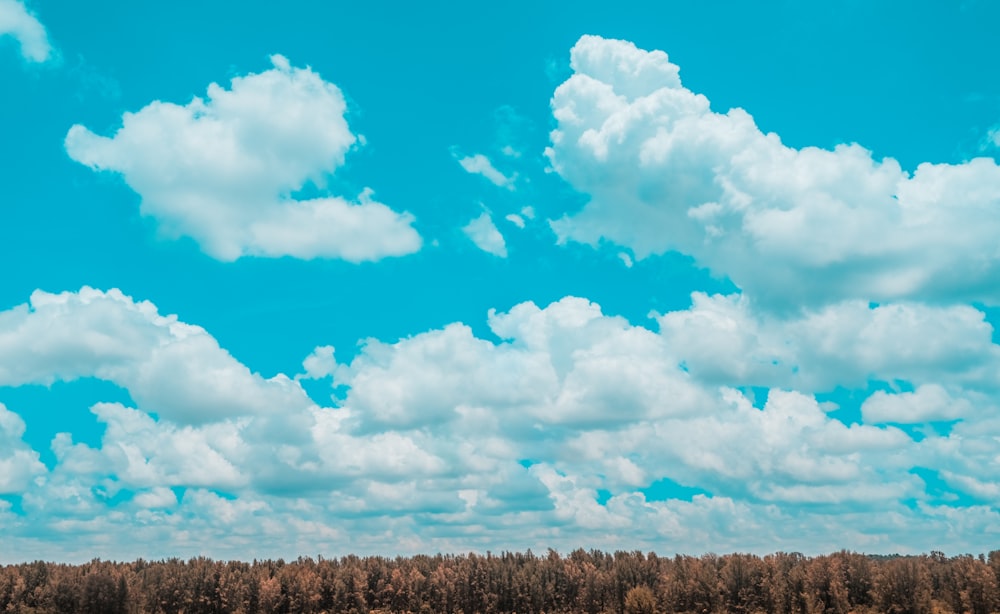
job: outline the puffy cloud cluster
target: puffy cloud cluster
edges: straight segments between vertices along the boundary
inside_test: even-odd
[[[695,292],[689,309],[656,316],[662,333],[674,348],[685,348],[681,354],[687,369],[706,381],[734,386],[778,386],[812,393],[831,390],[836,387],[864,388],[868,381],[931,381],[940,377],[960,385],[973,385],[992,389],[1000,385],[997,375],[1000,364],[1000,348],[991,342],[993,330],[983,313],[969,306],[930,306],[922,303],[906,302],[870,307],[867,302],[852,300],[836,303],[794,315],[759,312],[745,295],[711,296]]]
[[[952,547],[964,547],[995,521],[999,422],[990,416],[996,400],[995,347],[978,312],[914,306],[895,312],[848,302],[787,321],[755,312],[740,298],[696,296],[691,309],[659,315],[659,330],[631,324],[584,299],[569,297],[543,308],[527,302],[489,315],[490,341],[460,322],[391,343],[368,339],[350,363],[337,363],[332,346],[320,347],[304,360],[304,378],[331,378],[339,393],[333,407],[320,407],[308,398],[297,380],[280,375],[265,379],[234,359],[205,331],[121,294],[85,288],[78,293],[34,293],[29,304],[0,313],[0,384],[11,386],[95,376],[125,387],[135,404],[97,403],[91,410],[106,429],[98,446],[76,442],[65,432],[50,443],[57,462],[47,469],[23,440],[25,408],[0,408],[0,466],[8,467],[0,492],[20,497],[33,529],[9,525],[21,552],[32,552],[31,530],[72,534],[81,554],[145,555],[126,544],[99,541],[114,528],[190,553],[224,534],[215,555],[256,553],[295,554],[290,548],[343,548],[348,533],[354,550],[392,552],[444,549],[594,545],[660,547],[666,538],[679,549],[937,548],[936,537],[953,532]],[[863,403],[861,423],[843,424],[810,394],[853,376],[908,378],[913,392],[876,392]],[[835,344],[844,325],[867,331],[884,349],[860,354],[856,347]],[[927,487],[914,468],[933,472],[965,504],[958,507]],[[893,425],[952,421],[947,434],[926,429],[920,437]],[[738,385],[769,387],[766,401],[755,406]],[[697,495],[655,491],[662,481],[696,488]],[[909,335],[929,339],[929,349],[905,345]]]
[[[547,154],[554,170],[591,199],[582,210],[551,222],[560,239],[593,244],[606,240],[628,248],[640,259],[672,249],[693,256],[699,264],[728,277],[760,303],[777,307],[859,298],[881,302],[902,299],[961,299],[996,303],[1000,298],[1000,258],[995,239],[1000,231],[1000,168],[992,158],[979,158],[959,165],[923,163],[911,174],[891,158],[876,160],[859,144],[841,145],[832,150],[786,147],[775,133],[762,134],[747,111],[736,108],[722,114],[711,109],[709,99],[682,86],[678,69],[662,51],[644,51],[627,42],[585,35],[571,51],[572,76],[557,88],[551,102],[556,125]]]
[[[136,302],[116,290],[104,292],[85,287],[81,291],[54,294],[38,291],[32,295],[30,302],[0,313],[0,385],[47,384],[90,376],[110,381],[128,390],[132,398],[146,410],[178,424],[196,424],[243,416],[304,410],[311,404],[296,383],[281,375],[266,380],[234,359],[202,328],[181,322],[174,316],[161,316],[150,302]]]
[[[22,56],[29,61],[39,63],[50,59],[53,53],[45,28],[27,9],[21,0],[0,0],[0,36],[9,35],[15,38],[20,46]]]
[[[414,253],[422,245],[410,214],[397,212],[374,200],[368,188],[353,201],[336,195],[300,200],[292,195],[309,183],[322,187],[327,176],[343,164],[346,153],[358,141],[345,120],[346,105],[342,92],[309,68],[293,68],[283,56],[274,55],[271,70],[232,79],[230,90],[214,83],[209,86],[206,99],[195,98],[185,106],[156,100],[136,113],[125,113],[122,126],[113,137],[98,136],[80,124],[70,128],[64,143],[71,158],[94,169],[120,172],[129,186],[142,196],[141,212],[157,219],[164,235],[193,237],[208,255],[227,262],[248,255],[271,257],[338,258],[356,262]]]

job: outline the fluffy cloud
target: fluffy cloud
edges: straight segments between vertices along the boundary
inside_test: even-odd
[[[484,211],[479,217],[475,218],[462,228],[463,233],[480,249],[497,257],[506,258],[508,254],[505,239],[494,223],[490,214]]]
[[[58,380],[70,381],[83,377],[97,377],[124,387],[145,410],[177,423],[202,423],[249,415],[265,415],[278,411],[302,411],[312,405],[297,384],[283,375],[265,379],[234,359],[202,328],[181,322],[174,316],[161,316],[150,302],[136,302],[117,290],[104,292],[84,287],[80,292],[55,294],[36,291],[28,303],[0,313],[0,385],[15,386],[31,383],[48,384]]]
[[[556,89],[551,105],[557,123],[547,154],[554,170],[591,199],[582,210],[551,222],[560,239],[596,244],[604,239],[630,248],[638,259],[674,249],[693,256],[698,263],[727,276],[762,304],[781,307],[858,298],[883,302],[900,299],[968,299],[994,303],[1000,300],[1000,256],[994,239],[1000,232],[1000,168],[993,159],[980,158],[958,165],[924,163],[909,174],[892,158],[877,160],[859,144],[841,145],[832,150],[787,148],[775,133],[763,134],[746,111],[713,112],[707,98],[683,87],[678,68],[660,51],[646,52],[627,42],[585,35],[571,51],[572,76]]]
[[[863,403],[861,410],[866,422],[881,423],[889,422],[917,424],[933,421],[947,421],[959,419],[972,415],[975,410],[973,404],[967,398],[953,398],[942,386],[934,384],[926,384],[911,392],[891,394],[881,391],[877,391]]]
[[[248,255],[271,257],[339,258],[355,262],[413,253],[422,245],[409,213],[399,213],[372,199],[372,190],[365,189],[354,201],[333,195],[300,201],[291,195],[309,183],[322,187],[327,176],[343,164],[346,153],[357,142],[345,119],[346,106],[342,92],[310,69],[293,68],[283,56],[274,55],[272,70],[233,79],[229,90],[214,83],[209,86],[206,99],[196,98],[184,106],[157,100],[135,113],[125,113],[122,126],[113,137],[99,136],[79,124],[71,127],[64,142],[71,158],[94,169],[117,171],[142,198],[141,212],[157,219],[164,235],[193,237],[211,257],[229,261]]]
[[[985,376],[996,352],[979,312],[903,305],[874,307],[848,302],[785,321],[757,313],[741,298],[696,296],[692,308],[658,316],[659,332],[607,314],[588,300],[568,297],[543,308],[528,302],[488,316],[489,339],[460,322],[390,343],[367,339],[351,362],[338,365],[332,346],[319,347],[304,360],[305,378],[332,378],[336,408],[314,405],[293,378],[259,376],[234,359],[205,331],[119,293],[84,289],[76,293],[35,293],[29,304],[0,313],[0,385],[93,377],[111,380],[127,390],[135,404],[97,403],[90,409],[105,428],[99,445],[80,443],[64,432],[51,441],[56,466],[47,471],[22,440],[24,421],[0,407],[0,466],[11,465],[0,490],[20,497],[33,529],[9,529],[18,552],[32,552],[32,530],[70,536],[85,555],[151,556],[101,539],[108,534],[126,534],[163,548],[163,555],[192,552],[216,542],[216,556],[295,555],[295,548],[342,548],[349,534],[354,551],[408,552],[435,549],[556,546],[661,547],[664,538],[680,550],[806,548],[927,549],[947,527],[965,526],[952,542],[963,548],[997,517],[992,510],[1000,425],[986,408],[994,405],[998,387]],[[872,372],[912,378],[913,392],[873,394],[864,405],[861,423],[843,424],[810,394],[838,380]],[[950,490],[975,502],[951,510],[913,470],[933,471]],[[895,350],[864,352],[839,340],[845,327]],[[754,405],[743,392],[719,381],[770,386],[766,402]],[[664,480],[704,494],[657,493],[654,486]],[[923,422],[957,419],[950,432],[938,433]],[[768,360],[775,350],[800,372]],[[885,422],[923,427],[920,437]]]
[[[375,432],[386,428],[455,433],[492,433],[509,442],[509,455],[545,462],[564,475],[578,475],[582,483],[620,493],[647,486],[662,478],[700,486],[721,495],[784,502],[884,501],[914,495],[921,487],[918,479],[906,473],[911,467],[891,459],[914,442],[898,429],[861,425],[847,426],[829,417],[812,396],[773,389],[764,408],[756,409],[738,390],[712,384],[681,368],[684,349],[672,347],[667,337],[603,314],[597,306],[583,300],[567,298],[542,310],[528,302],[489,319],[492,332],[506,341],[497,344],[476,338],[466,326],[456,325],[419,335],[390,346],[370,341],[359,357],[335,373],[335,380],[349,389],[342,405],[360,420],[360,429]],[[885,481],[897,483],[894,489],[884,488]]]
[[[0,0],[0,36],[7,35],[13,36],[20,44],[22,56],[26,59],[33,62],[44,62],[52,56],[53,52],[44,27],[26,8],[21,0]]]
[[[958,384],[995,389],[1000,382],[996,375],[1000,360],[1000,348],[992,342],[993,330],[982,312],[968,306],[935,307],[917,303],[902,303],[870,307],[867,302],[850,300],[803,312],[791,317],[780,317],[753,309],[753,303],[744,295],[716,296],[694,293],[691,308],[657,316],[661,332],[685,367],[699,378],[719,385],[788,387],[809,392],[829,391],[839,385],[862,389],[869,380],[931,381],[942,376]]]

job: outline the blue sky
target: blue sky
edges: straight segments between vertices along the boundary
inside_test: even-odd
[[[976,550],[1000,529],[1000,349],[994,329],[1000,316],[1000,87],[995,29],[1000,9],[987,2],[696,3],[508,3],[492,6],[302,3],[72,3],[0,1],[0,258],[0,530],[3,561],[205,555],[227,557],[594,547],[683,552],[853,549],[872,552]]]

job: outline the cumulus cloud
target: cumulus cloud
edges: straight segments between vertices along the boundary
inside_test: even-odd
[[[274,55],[270,71],[233,78],[229,89],[211,83],[205,99],[195,98],[185,106],[156,100],[137,112],[124,114],[122,127],[111,137],[100,136],[81,125],[71,127],[64,142],[69,157],[94,169],[120,172],[129,186],[142,196],[141,213],[156,218],[164,235],[193,237],[208,255],[227,262],[245,256],[316,258],[337,258],[358,262],[417,252],[422,240],[412,225],[413,215],[397,212],[375,200],[369,188],[353,199],[333,195],[301,200],[292,195],[309,183],[322,187],[327,176],[343,164],[346,153],[357,142],[345,119],[346,105],[342,92],[309,68],[293,68],[283,56]]]
[[[297,383],[282,375],[267,379],[254,373],[219,346],[216,340],[200,327],[182,323],[174,316],[162,316],[151,302],[136,302],[116,289],[106,292],[84,287],[81,291],[52,294],[36,290],[28,303],[0,313],[0,385],[46,384],[94,376],[126,388],[134,400],[147,410],[177,423],[202,423],[248,415],[264,415],[276,411],[303,410],[311,405]]]
[[[906,305],[899,309],[846,302],[784,321],[756,312],[739,297],[696,296],[692,308],[657,316],[659,331],[605,313],[593,302],[570,296],[542,308],[530,302],[487,315],[488,336],[458,322],[392,342],[367,339],[349,363],[337,363],[332,346],[320,346],[304,360],[305,378],[326,378],[338,390],[336,407],[318,407],[289,377],[262,377],[232,358],[206,331],[121,294],[87,289],[74,293],[35,293],[28,304],[0,313],[0,384],[44,383],[87,376],[111,380],[126,389],[135,404],[97,403],[90,410],[105,428],[99,444],[80,443],[64,432],[50,443],[57,463],[48,471],[22,439],[24,420],[0,407],[0,468],[9,465],[0,492],[18,495],[33,525],[72,539],[88,555],[129,556],[129,544],[102,542],[102,536],[118,533],[169,546],[164,556],[217,543],[216,556],[294,555],[296,547],[342,548],[349,534],[353,551],[395,552],[577,545],[582,538],[597,547],[658,547],[666,538],[679,549],[796,549],[811,548],[927,549],[947,526],[967,526],[953,543],[973,543],[978,530],[996,521],[993,504],[1000,422],[991,416],[997,393],[993,347],[979,312]],[[846,424],[832,417],[812,393],[841,379],[869,373],[912,378],[912,392],[874,393],[863,406],[861,423]],[[914,470],[934,471],[952,491],[974,497],[976,504],[946,511]],[[839,342],[845,328],[896,350],[868,350]],[[658,495],[651,488],[663,479],[698,490],[696,496]],[[904,430],[892,424],[917,425],[941,419],[958,420],[950,432]],[[767,401],[755,404],[736,385],[768,386]],[[30,533],[11,529],[9,540],[30,553]]]
[[[9,35],[16,39],[20,46],[22,56],[29,61],[39,63],[50,59],[53,53],[45,28],[35,16],[31,14],[20,0],[0,0],[0,36]]]
[[[497,257],[506,258],[508,254],[505,239],[494,223],[489,212],[484,211],[479,217],[475,218],[462,228],[463,233],[480,249]]]
[[[995,374],[1000,362],[1000,348],[992,342],[993,330],[983,313],[970,306],[936,307],[914,302],[873,306],[864,301],[851,300],[804,311],[791,317],[781,317],[753,308],[753,302],[744,295],[721,296],[693,293],[691,308],[656,316],[660,331],[688,370],[701,379],[718,385],[784,387],[810,392],[823,392],[841,386],[863,389],[869,380],[933,381],[941,376],[961,385],[995,388],[998,382]]]
[[[542,459],[564,475],[578,475],[594,487],[627,492],[667,478],[718,490],[719,494],[777,501],[810,501],[885,500],[913,493],[918,482],[898,466],[883,467],[878,459],[906,447],[912,440],[898,429],[859,425],[849,427],[827,416],[813,397],[774,389],[762,411],[756,408],[738,391],[699,382],[680,367],[667,339],[647,329],[602,314],[598,306],[580,299],[567,298],[542,310],[529,302],[490,317],[491,332],[506,341],[498,344],[476,338],[466,326],[456,325],[419,335],[390,346],[371,341],[351,364],[337,371],[335,380],[349,389],[343,405],[363,421],[363,430],[397,429],[466,432],[490,432],[517,444],[515,452],[525,458]],[[877,488],[886,479],[885,470],[901,485],[897,490]]]
[[[673,250],[693,256],[698,263],[728,277],[762,304],[783,307],[858,298],[883,302],[897,299],[974,300],[996,303],[1000,298],[1000,257],[995,240],[1000,228],[1000,168],[991,158],[979,158],[958,165],[922,163],[911,174],[890,157],[878,161],[862,146],[848,143],[829,150],[812,147],[797,149],[785,146],[776,133],[762,134],[747,111],[736,108],[724,113],[713,111],[707,98],[682,86],[678,69],[662,51],[642,51],[629,42],[584,35],[571,51],[572,76],[556,89],[551,104],[557,125],[546,153],[554,170],[591,200],[581,210],[550,222],[561,240],[596,244],[604,239],[629,248],[638,259]]]
[[[465,171],[471,174],[477,174],[484,177],[495,185],[513,190],[515,186],[516,175],[508,177],[495,168],[489,158],[481,153],[457,159],[459,163]]]

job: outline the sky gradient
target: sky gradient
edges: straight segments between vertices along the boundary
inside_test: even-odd
[[[0,529],[0,562],[206,555],[227,558],[584,547],[690,553],[744,551],[977,552],[1000,534],[1000,152],[999,7],[985,2],[697,3],[511,3],[485,7],[375,3],[162,3],[0,0]]]

